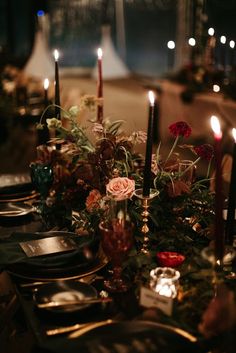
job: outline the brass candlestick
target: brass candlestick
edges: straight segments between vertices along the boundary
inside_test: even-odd
[[[149,208],[151,200],[155,197],[159,195],[159,191],[155,189],[150,189],[150,193],[149,196],[143,196],[143,189],[139,189],[135,190],[134,195],[141,200],[142,204],[142,208],[143,210],[141,214],[142,218],[143,225],[142,226],[141,231],[143,235],[143,244],[141,249],[141,253],[148,255],[149,253],[149,235],[148,237],[149,231],[148,223],[149,213]]]

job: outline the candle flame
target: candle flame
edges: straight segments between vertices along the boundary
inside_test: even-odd
[[[215,32],[214,27],[213,29],[212,27],[208,29],[208,35],[213,36]]]
[[[235,41],[234,40],[230,40],[229,44],[230,48],[234,49],[235,45]]]
[[[54,55],[55,61],[58,61],[59,57],[59,53],[57,49],[54,50]]]
[[[175,47],[175,42],[172,40],[171,40],[167,42],[167,46],[169,50],[170,48],[172,51]]]
[[[226,42],[226,36],[222,35],[220,38],[220,42],[223,44],[227,43]]]
[[[148,94],[151,107],[152,106],[154,106],[155,99],[155,95],[154,95],[153,91],[149,91]]]
[[[191,47],[192,45],[192,47],[196,45],[196,42],[195,38],[189,38],[188,42]]]
[[[236,130],[234,127],[232,130],[232,134],[235,142],[236,144]]]
[[[102,49],[100,48],[98,48],[97,53],[98,59],[102,59],[103,53]]]
[[[45,78],[44,83],[44,89],[47,90],[49,86],[49,79],[47,78]]]
[[[216,138],[221,138],[222,136],[222,134],[219,120],[216,116],[212,115],[211,118],[211,126]]]
[[[213,87],[213,91],[217,93],[218,92],[220,92],[220,86],[216,84],[214,84]]]

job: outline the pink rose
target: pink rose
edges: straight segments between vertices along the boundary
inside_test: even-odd
[[[135,181],[130,179],[126,177],[118,177],[110,180],[108,184],[106,186],[107,193],[112,195],[114,198],[114,199],[118,201],[126,199],[131,197],[135,189]]]

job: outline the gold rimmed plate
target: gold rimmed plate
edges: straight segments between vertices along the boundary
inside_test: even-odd
[[[19,263],[19,264],[10,265],[7,270],[11,275],[15,277],[23,280],[52,282],[56,281],[65,280],[70,280],[82,278],[90,275],[97,272],[104,267],[105,267],[108,262],[108,260],[104,254],[100,249],[98,255],[94,262],[91,263],[86,266],[81,267],[81,264],[75,265],[71,268],[70,266],[68,270],[65,265],[62,270],[62,268],[58,268],[58,273],[56,270],[52,272],[50,271],[47,272],[43,267],[42,271],[36,270],[31,266],[24,264]]]

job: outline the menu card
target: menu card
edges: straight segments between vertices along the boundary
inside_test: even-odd
[[[50,237],[36,240],[32,240],[24,242],[20,242],[19,244],[25,253],[28,257],[33,257],[47,255],[64,252],[75,250],[77,246],[76,242],[72,239],[66,236],[57,236],[55,237]]]

